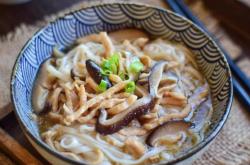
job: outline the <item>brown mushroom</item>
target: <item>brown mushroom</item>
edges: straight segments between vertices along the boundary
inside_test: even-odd
[[[149,76],[149,89],[150,95],[153,97],[157,97],[157,95],[158,97],[157,92],[162,76],[162,74],[164,70],[164,68],[167,63],[168,62],[161,61],[159,62],[157,62],[153,67]]]
[[[44,109],[45,111],[45,107],[47,103],[45,102],[47,102],[47,98],[49,94],[49,90],[45,88],[43,88],[40,84],[36,86],[33,90],[33,95],[32,104],[34,108],[34,112],[38,114],[39,113],[41,113]]]
[[[124,127],[128,125],[132,120],[136,119],[145,114],[152,108],[154,104],[154,100],[150,96],[146,96],[144,97],[139,99],[133,104],[125,110],[122,112],[109,119],[107,119],[107,112],[103,109],[101,110],[96,126],[96,131],[104,135],[111,134],[112,134],[120,130]]]
[[[157,141],[161,138],[165,136],[172,135],[173,135],[179,132],[185,132],[194,125],[190,122],[182,121],[182,120],[180,121],[171,121],[164,123],[164,124],[157,127],[149,134],[146,140],[146,143],[150,146],[154,146]]]
[[[102,75],[101,72],[101,68],[93,61],[89,59],[89,60],[86,61],[86,67],[88,72],[92,79],[94,79],[94,80],[97,84],[101,84],[99,83],[103,80],[107,82],[107,88],[110,88],[112,85],[107,76]]]
[[[211,111],[211,100],[209,99],[201,103],[198,107],[194,112],[194,114],[191,119],[191,121],[195,124],[195,128],[192,130],[196,132],[201,131],[204,126],[206,122],[206,120],[209,115]]]
[[[209,101],[208,99],[209,91],[207,87],[207,84],[204,85],[194,90],[193,94],[190,96],[188,100],[191,105],[192,108],[190,113],[189,114],[186,118],[186,120],[191,120],[191,119],[194,115],[194,113],[197,113],[199,111],[200,107],[206,100]],[[211,105],[211,102],[210,103]]]
[[[32,90],[32,105],[36,114],[38,114],[44,111],[47,112],[46,110],[51,106],[47,99],[49,97],[50,89],[52,89],[54,83],[56,78],[54,76],[50,75],[48,71],[47,72],[47,67],[53,63],[55,61],[51,58],[50,58],[43,63],[42,62],[40,69],[39,68],[39,73],[35,81],[35,84]]]

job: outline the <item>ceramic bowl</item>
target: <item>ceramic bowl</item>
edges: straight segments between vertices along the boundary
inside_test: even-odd
[[[52,48],[56,45],[62,47],[66,47],[72,44],[77,38],[102,31],[112,32],[120,29],[129,28],[143,29],[153,37],[161,37],[170,40],[183,43],[193,52],[197,63],[201,71],[207,80],[210,86],[214,111],[212,115],[211,123],[203,141],[187,151],[179,154],[176,158],[170,161],[169,164],[177,163],[184,164],[193,160],[204,151],[204,148],[214,139],[221,129],[225,122],[230,111],[233,96],[232,87],[232,78],[228,64],[223,54],[213,40],[203,31],[192,22],[170,11],[159,8],[141,4],[121,3],[114,3],[112,4],[102,4],[81,9],[70,13],[57,19],[38,31],[27,43],[21,51],[17,59],[13,70],[11,82],[11,88],[12,100],[15,107],[15,113],[25,134],[34,147],[50,162],[54,164],[80,164],[80,163],[65,157],[47,146],[40,138],[37,123],[31,119],[32,110],[31,97],[32,89],[36,75],[42,62],[51,56]]]

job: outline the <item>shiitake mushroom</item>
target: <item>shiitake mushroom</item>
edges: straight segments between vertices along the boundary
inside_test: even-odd
[[[89,59],[87,60],[86,61],[86,67],[89,74],[94,81],[98,84],[101,84],[99,83],[103,80],[107,82],[107,88],[110,88],[112,86],[111,82],[110,82],[108,77],[104,75],[102,75],[100,66],[93,61]]]
[[[162,76],[164,69],[167,64],[167,62],[161,61],[155,64],[151,70],[151,72],[149,76],[149,92],[152,97],[158,97],[157,92],[157,90],[159,86]]]
[[[128,125],[132,120],[136,119],[145,114],[154,106],[154,99],[150,96],[146,96],[139,99],[133,104],[125,110],[117,115],[111,118],[112,119],[107,119],[107,113],[103,108],[101,111],[96,124],[96,131],[101,134],[105,135],[112,134],[120,130],[124,127]]]
[[[165,136],[172,135],[173,135],[179,132],[185,132],[190,128],[195,126],[190,122],[184,121],[185,120],[180,120],[178,121],[169,121],[155,128],[148,136],[146,140],[146,142],[148,145],[153,147],[157,141],[161,138]]]
[[[93,61],[89,59],[90,60],[86,60],[86,67],[89,74],[94,80],[95,82],[99,84],[103,78],[101,72],[101,68]]]

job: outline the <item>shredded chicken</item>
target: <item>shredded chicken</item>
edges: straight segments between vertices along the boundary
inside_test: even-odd
[[[164,164],[174,155],[171,153],[181,151],[187,147],[192,147],[191,141],[193,137],[198,136],[196,132],[187,131],[172,132],[171,136],[162,133],[162,137],[157,137],[152,146],[147,140],[156,130],[168,122],[190,119],[193,117],[201,103],[210,99],[208,84],[199,70],[191,51],[181,45],[172,43],[162,39],[150,40],[147,35],[137,36],[132,35],[132,39],[127,38],[116,40],[117,36],[111,38],[105,31],[98,34],[93,34],[77,39],[78,46],[66,53],[54,48],[52,57],[45,62],[40,70],[33,95],[37,96],[32,99],[35,111],[39,114],[37,119],[43,131],[41,135],[45,143],[55,150],[68,157],[86,164],[106,165],[117,164],[133,165],[138,164]],[[210,101],[208,114],[211,118],[212,106]],[[127,30],[123,35],[129,35]],[[205,120],[209,122],[209,117]]]

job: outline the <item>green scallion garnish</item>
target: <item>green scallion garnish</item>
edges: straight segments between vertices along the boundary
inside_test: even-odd
[[[115,53],[112,55],[111,56],[109,59],[110,62],[115,64],[117,67],[119,64],[119,53]]]
[[[136,88],[135,83],[134,81],[130,81],[126,86],[125,88],[125,92],[129,93],[133,93],[135,89]]]
[[[107,87],[107,82],[103,80],[101,80],[100,84],[98,86],[99,91],[102,92],[106,91]]]
[[[118,76],[123,80],[125,80],[125,74],[126,73],[122,72],[121,73],[120,72]]]
[[[102,71],[101,69],[102,74],[107,75],[111,74],[112,73],[111,69],[112,71],[111,66],[111,65],[109,61],[108,60],[104,60],[101,65],[101,67]]]
[[[134,59],[136,60],[133,60],[129,67],[130,71],[134,73],[138,73],[142,70],[144,66],[143,65],[140,61],[139,59]]]
[[[109,57],[109,58],[104,60],[101,65],[102,70],[102,74],[107,75],[113,74],[117,74],[119,65],[119,55],[118,53],[114,53],[114,54]]]
[[[124,72],[121,72],[117,75],[123,80],[128,80],[129,78],[128,74]]]

